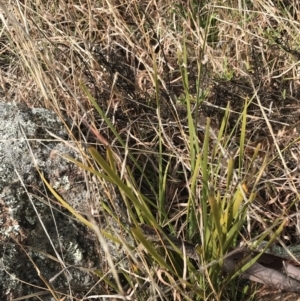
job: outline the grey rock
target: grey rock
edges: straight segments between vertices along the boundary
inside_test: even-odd
[[[54,290],[63,291],[71,287],[83,291],[92,287],[99,279],[85,268],[103,270],[107,263],[104,255],[93,232],[79,223],[63,208],[58,203],[45,187],[35,167],[34,159],[45,177],[61,196],[72,205],[75,209],[83,214],[91,212],[90,194],[84,173],[74,164],[63,158],[60,154],[67,154],[80,161],[80,155],[72,141],[65,143],[68,139],[68,135],[58,116],[53,112],[43,109],[30,109],[22,105],[8,104],[1,103],[0,108],[0,300],[6,300],[44,291],[39,287],[46,288],[43,278],[51,285]],[[120,260],[124,256],[119,247],[110,243],[111,252],[114,261]],[[41,295],[39,300],[52,300],[50,295]],[[94,209],[101,215],[101,208],[96,204]],[[99,187],[90,186],[100,194]],[[66,272],[61,272],[64,266],[68,268]],[[50,133],[54,133],[59,139],[55,139]],[[42,276],[38,276],[38,270]]]

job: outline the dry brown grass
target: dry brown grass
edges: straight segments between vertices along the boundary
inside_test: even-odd
[[[268,229],[276,218],[283,218],[297,211],[297,203],[299,199],[299,99],[299,56],[300,6],[297,1],[249,1],[130,1],[126,0],[56,1],[34,1],[9,0],[0,2],[1,31],[0,78],[2,101],[22,102],[31,107],[44,107],[55,111],[64,119],[71,120],[80,133],[76,140],[88,141],[98,145],[108,143],[119,157],[118,168],[123,169],[122,162],[127,162],[131,167],[139,189],[153,200],[162,201],[172,225],[181,236],[186,223],[183,218],[187,212],[185,200],[192,192],[188,186],[192,172],[190,134],[187,121],[186,92],[190,95],[200,146],[204,139],[205,117],[212,117],[212,128],[217,134],[227,105],[230,101],[229,116],[221,143],[229,154],[236,158],[237,174],[249,191],[255,192],[257,196],[244,231],[243,236],[248,240]],[[226,164],[217,155],[209,154],[212,171],[221,170],[214,183],[220,194],[231,193],[226,185]],[[98,114],[84,91],[84,86],[88,89],[126,144],[126,152],[110,128]],[[286,244],[293,243],[298,239],[300,225],[295,217],[290,222],[282,236]],[[247,113],[247,127],[245,135],[245,152],[241,154],[240,142],[241,130],[238,122],[246,101],[250,103]],[[163,168],[169,164],[164,188],[159,175],[159,164],[163,161]],[[179,293],[175,300],[180,299],[180,293],[194,301],[192,291],[183,292],[172,287],[171,291]],[[143,174],[127,156],[128,149],[142,167]],[[207,295],[206,300],[221,299],[217,291],[213,297]],[[183,76],[182,67],[188,70],[187,80]],[[203,183],[199,179],[197,191],[201,191]],[[167,223],[160,215],[160,222]],[[265,170],[260,169],[266,163]]]

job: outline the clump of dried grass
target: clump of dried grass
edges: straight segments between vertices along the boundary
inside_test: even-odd
[[[290,114],[299,109],[297,98],[299,91],[298,52],[299,6],[295,0],[285,4],[281,1],[257,1],[253,4],[233,1],[225,5],[219,1],[201,2],[123,1],[59,1],[54,3],[43,1],[9,1],[6,5],[0,3],[2,24],[1,41],[1,84],[3,99],[7,101],[23,102],[30,106],[42,106],[56,111],[64,119],[69,117],[80,132],[74,139],[97,144],[109,144],[118,158],[117,166],[123,176],[125,164],[129,164],[138,189],[155,202],[154,208],[159,208],[157,215],[160,224],[171,224],[173,231],[184,232],[188,239],[198,239],[201,235],[193,236],[195,229],[200,228],[198,223],[184,222],[184,217],[189,214],[186,208],[186,199],[204,189],[203,180],[205,173],[194,182],[195,187],[188,186],[194,171],[198,152],[204,152],[201,143],[205,142],[206,117],[212,117],[215,131],[223,125],[222,135],[217,139],[225,151],[222,155],[210,140],[206,158],[210,163],[204,168],[210,168],[205,180],[212,180],[220,195],[234,194],[237,182],[233,185],[226,184],[227,160],[229,155],[237,156],[238,175],[246,188],[257,195],[258,204],[254,209],[254,213],[265,218],[248,217],[247,230],[244,234],[248,239],[269,227],[274,218],[285,217],[295,205],[298,198],[298,180],[295,173],[289,173],[294,169],[298,154],[290,147],[299,145],[296,122],[287,120],[282,114]],[[111,126],[100,117],[84,89],[87,89],[110,121]],[[247,127],[241,130],[240,116],[247,118]],[[293,242],[297,235],[286,233]],[[241,114],[247,103],[248,109],[245,115]],[[194,206],[202,202],[196,196]],[[232,103],[226,111],[227,102]]]

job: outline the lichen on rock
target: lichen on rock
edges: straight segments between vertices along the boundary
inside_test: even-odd
[[[1,300],[8,300],[8,296],[15,298],[36,292],[38,286],[46,287],[34,266],[35,264],[42,276],[48,281],[55,277],[51,285],[57,290],[73,287],[83,287],[90,288],[97,280],[94,275],[76,267],[96,268],[101,269],[105,264],[96,238],[92,231],[79,223],[63,208],[58,203],[45,187],[36,169],[34,160],[52,187],[77,210],[83,212],[89,210],[89,195],[83,172],[73,163],[63,158],[61,154],[67,154],[79,160],[80,156],[71,141],[64,143],[68,136],[59,118],[56,114],[45,109],[31,109],[21,105],[2,103],[0,107],[0,240],[0,258],[1,262],[0,275],[0,282]],[[56,276],[63,270],[62,261],[69,271]],[[54,139],[50,133],[54,133],[59,139]],[[62,263],[57,255],[61,257]],[[48,300],[45,296],[43,300]]]

